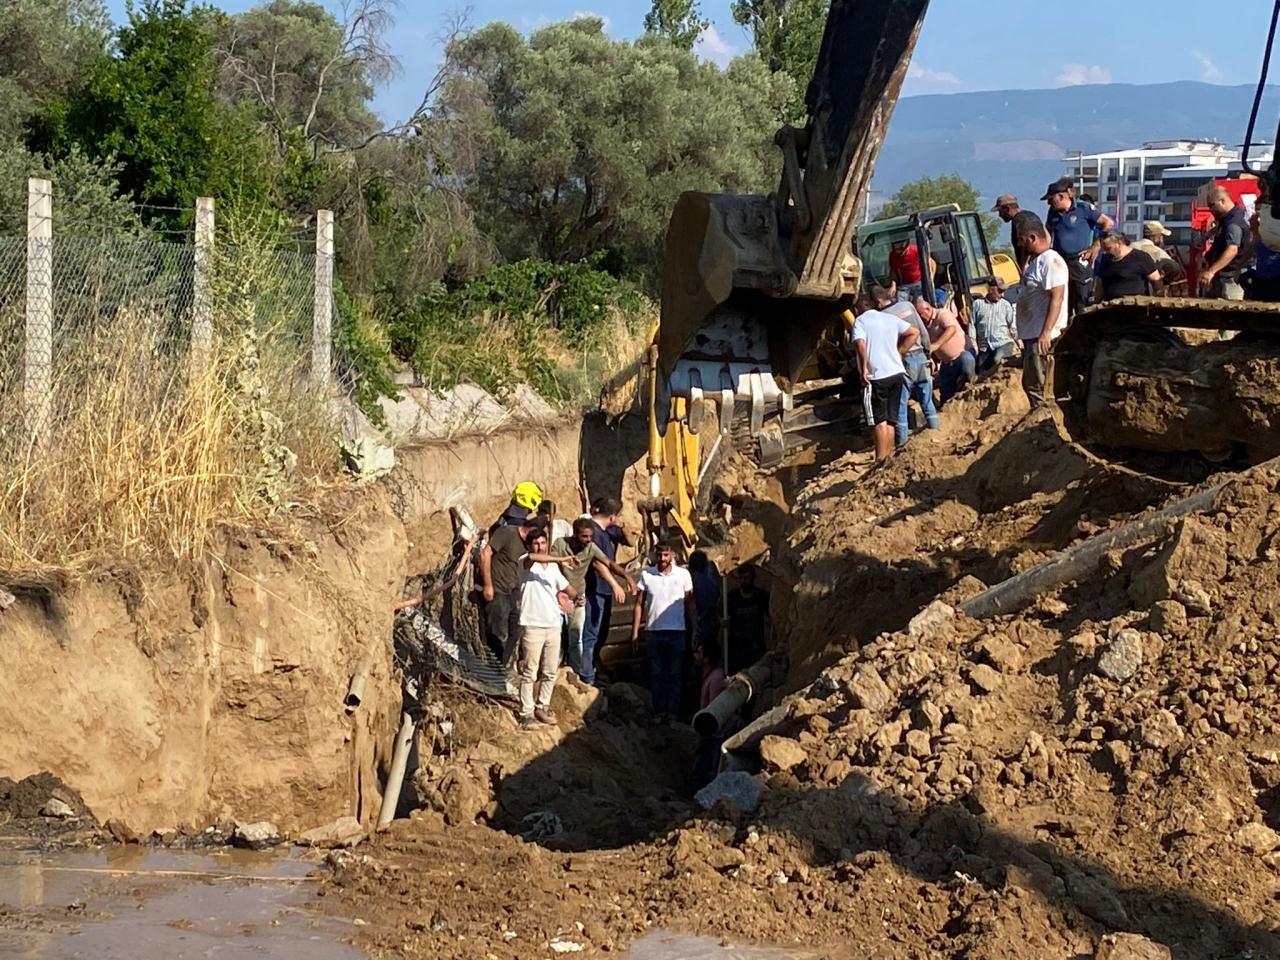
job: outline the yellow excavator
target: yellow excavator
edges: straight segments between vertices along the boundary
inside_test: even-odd
[[[855,244],[856,221],[928,6],[928,0],[832,0],[817,62],[806,95],[807,120],[802,128],[784,126],[775,137],[784,162],[778,189],[767,196],[687,192],[679,197],[667,232],[660,322],[653,331],[645,368],[649,422],[649,498],[640,505],[651,537],[693,542],[717,466],[727,449],[741,449],[763,463],[780,461],[794,435],[856,415],[857,405],[838,397],[838,382],[799,392],[796,387],[820,372],[814,362],[820,342],[838,328],[855,292],[877,276],[871,251],[874,231]],[[1200,457],[1209,461],[1255,460],[1280,454],[1280,316],[1276,305],[1201,299],[1138,297],[1103,304],[1081,312],[1055,348],[1054,388],[1070,438],[1111,459],[1128,460],[1137,451]],[[991,259],[978,229],[949,291],[961,302],[1011,265]],[[957,227],[916,215],[903,229],[919,239],[957,240]],[[1266,171],[1250,171],[1267,182],[1276,216],[1280,214],[1280,158]],[[1215,331],[1213,337],[1188,335],[1186,331]],[[1252,140],[1257,101],[1246,140]]]
[[[831,396],[796,398],[795,388],[811,365],[821,338],[838,320],[862,282],[862,265],[851,248],[862,203],[928,6],[928,0],[832,0],[814,73],[806,93],[807,118],[803,127],[784,126],[774,138],[783,160],[779,187],[768,196],[686,192],[678,198],[667,232],[660,319],[647,354],[646,377],[649,424],[649,499],[640,505],[652,536],[694,542],[701,502],[720,457],[734,441],[735,421],[746,438],[777,452],[793,422]]]

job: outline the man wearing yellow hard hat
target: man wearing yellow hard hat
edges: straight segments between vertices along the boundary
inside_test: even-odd
[[[541,488],[533,481],[524,481],[514,487],[509,506],[489,530],[488,539],[480,554],[480,582],[483,600],[482,610],[486,641],[490,650],[508,666],[513,658],[518,638],[518,611],[515,592],[524,574],[523,561],[526,555],[525,538],[532,529],[530,521],[543,497]]]

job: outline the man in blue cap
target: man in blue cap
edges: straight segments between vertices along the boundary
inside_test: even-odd
[[[1090,304],[1094,282],[1093,264],[1099,251],[1097,232],[1111,229],[1113,225],[1111,218],[1075,198],[1073,184],[1068,178],[1062,178],[1049,185],[1042,199],[1048,201],[1049,213],[1044,222],[1052,242],[1052,249],[1060,255],[1067,264],[1069,273],[1068,294],[1068,313],[1072,318],[1078,310]]]

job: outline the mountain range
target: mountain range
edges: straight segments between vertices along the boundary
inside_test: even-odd
[[[1256,87],[1216,85],[1190,81],[1168,83],[1083,85],[1054,89],[989,91],[903,98],[896,107],[873,181],[872,208],[904,184],[920,177],[955,173],[977,186],[987,206],[998,193],[1013,192],[1028,209],[1039,209],[1045,185],[1063,173],[1062,158],[1079,150],[1087,153],[1140,147],[1145,141],[1172,139],[1213,139],[1232,146],[1242,143]],[[1280,108],[1280,86],[1270,86],[1263,98],[1254,141],[1269,143],[1274,139]]]

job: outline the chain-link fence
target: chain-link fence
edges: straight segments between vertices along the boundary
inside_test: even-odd
[[[330,381],[332,297],[332,221],[325,211],[318,220],[328,226],[316,254],[244,244],[214,244],[212,203],[197,206],[197,229],[192,233],[178,232],[177,240],[67,236],[56,231],[51,191],[46,181],[31,181],[27,236],[0,236],[0,403],[19,403],[34,441],[43,430],[42,422],[63,403],[60,393],[74,394],[74,384],[83,380],[83,365],[93,363],[114,341],[142,347],[159,362],[180,360],[208,348],[212,332],[238,337],[248,332],[284,340],[295,345],[298,373],[326,385]]]

